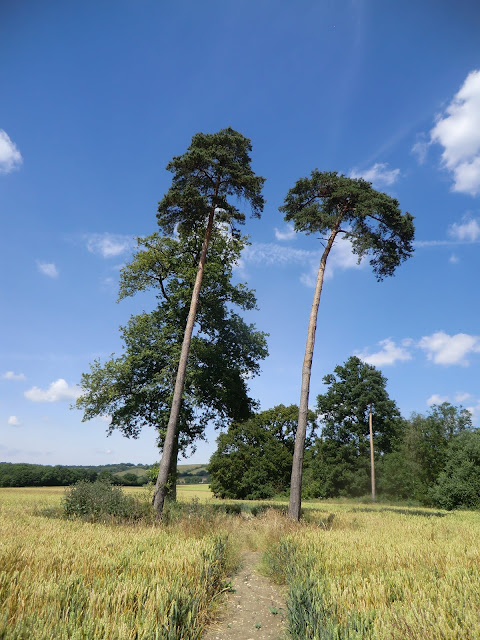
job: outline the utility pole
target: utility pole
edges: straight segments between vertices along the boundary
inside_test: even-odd
[[[372,407],[372,403],[370,403],[369,422],[370,446],[371,470],[371,486],[372,502],[376,502],[375,485],[375,476],[374,457],[373,434],[373,422]]]

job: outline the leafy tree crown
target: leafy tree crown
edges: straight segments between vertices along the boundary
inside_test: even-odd
[[[264,208],[264,199],[261,192],[265,179],[252,171],[250,154],[252,147],[249,139],[231,128],[227,128],[213,134],[198,133],[193,136],[191,144],[183,155],[174,157],[166,168],[174,174],[171,187],[159,204],[157,218],[160,227],[166,234],[171,234],[177,226],[179,233],[195,231],[204,226],[206,220],[214,207],[217,219],[229,224],[234,231],[237,224],[243,224],[246,216],[237,206],[242,200],[250,203],[253,217],[259,217]]]
[[[309,177],[299,179],[287,195],[284,204],[280,209],[285,215],[285,220],[294,223],[295,230],[307,233],[325,235],[335,230],[351,241],[353,251],[358,257],[359,262],[366,254],[370,255],[370,263],[378,280],[393,274],[396,267],[413,253],[414,228],[412,215],[407,212],[402,214],[397,200],[374,189],[370,183],[361,178],[355,179],[340,175],[336,172],[321,172],[315,169]]]

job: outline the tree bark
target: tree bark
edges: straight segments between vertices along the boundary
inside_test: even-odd
[[[375,474],[374,457],[373,434],[373,423],[372,408],[372,404],[370,404],[369,421],[370,448],[371,473],[371,488],[372,502],[376,502],[375,481]]]
[[[319,303],[323,284],[325,268],[327,259],[339,229],[340,219],[332,229],[328,242],[322,255],[318,271],[315,290],[308,327],[306,347],[302,371],[302,379],[298,423],[295,440],[295,444],[292,468],[290,492],[289,513],[290,518],[298,521],[300,518],[301,506],[302,472],[308,412],[308,404],[311,372]]]
[[[215,204],[213,204],[210,213],[204,239],[189,310],[179,362],[171,410],[164,443],[163,452],[153,498],[153,506],[157,513],[157,517],[161,519],[165,499],[168,489],[168,478],[172,457],[177,439],[177,428],[183,392],[186,370],[190,346],[204,271],[208,247],[212,231],[215,211]]]

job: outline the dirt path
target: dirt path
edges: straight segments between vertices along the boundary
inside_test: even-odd
[[[227,602],[217,621],[210,628],[204,636],[204,640],[280,640],[285,637],[285,626],[286,610],[285,599],[281,589],[259,574],[257,569],[261,556],[258,552],[244,553],[242,567],[232,581],[233,593],[229,594]]]

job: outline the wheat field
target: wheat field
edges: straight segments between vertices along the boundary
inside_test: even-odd
[[[289,585],[290,630],[294,639],[393,640],[480,640],[480,514],[476,512],[441,513],[428,510],[365,508],[330,504],[330,509],[336,513],[331,529],[323,530],[312,525],[282,538],[266,555],[271,573]]]
[[[480,512],[445,512],[376,506],[367,507],[347,501],[306,504],[307,519],[295,524],[275,509],[255,516],[247,511],[235,516],[204,511],[201,507],[217,504],[205,486],[179,487],[179,498],[189,505],[178,522],[161,526],[150,524],[120,525],[84,522],[53,517],[64,493],[63,488],[35,489],[0,489],[0,639],[24,639],[199,640],[225,589],[225,577],[234,569],[240,552],[247,549],[265,552],[265,570],[274,579],[288,584],[289,629],[293,640],[480,640]],[[127,489],[127,493],[141,493],[141,489]]]
[[[172,527],[168,529],[149,525],[116,525],[65,520],[41,515],[44,510],[59,505],[63,489],[2,489],[0,493],[0,637],[5,639],[46,640],[134,639],[191,640],[199,638],[211,609],[212,600],[222,591],[228,566],[226,541],[218,534],[197,532],[194,528]]]

